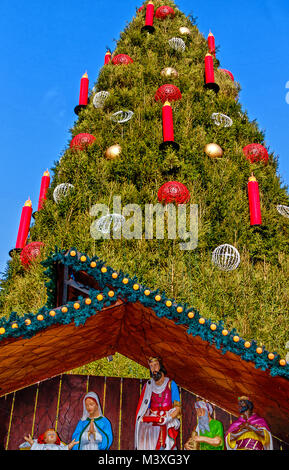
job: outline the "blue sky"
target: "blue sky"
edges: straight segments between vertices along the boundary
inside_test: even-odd
[[[120,33],[142,3],[135,0],[122,1],[86,0],[28,0],[1,0],[0,11],[1,72],[0,79],[1,101],[1,119],[0,134],[1,144],[0,175],[1,179],[0,192],[1,221],[0,232],[0,273],[9,258],[8,253],[15,245],[22,206],[27,198],[31,198],[36,210],[41,177],[44,171],[52,166],[54,161],[59,159],[69,140],[69,130],[75,122],[74,108],[78,100],[80,79],[84,71],[88,71],[91,87],[96,80],[103,63],[106,45],[113,50]],[[177,5],[186,14],[196,16],[199,29],[206,36],[211,28],[220,47],[218,55],[222,67],[231,70],[242,87],[240,100],[252,119],[257,119],[261,129],[266,131],[266,145],[279,156],[280,167],[279,171],[284,182],[289,185],[288,134],[289,100],[287,105],[286,96],[289,91],[289,72],[288,61],[289,39],[289,0],[243,0],[237,3],[230,0],[178,0]]]

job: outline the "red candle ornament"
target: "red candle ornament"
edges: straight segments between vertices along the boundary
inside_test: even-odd
[[[162,109],[163,134],[163,142],[160,147],[160,149],[164,149],[170,146],[178,150],[179,149],[179,145],[174,141],[174,132],[173,117],[173,113],[171,105],[169,101],[166,101]]]
[[[164,141],[174,141],[174,136],[173,119],[173,115],[172,108],[169,102],[167,100],[164,105],[162,109],[163,127],[163,137]]]
[[[208,36],[208,45],[210,54],[214,54],[212,55],[216,56],[215,43],[215,39],[214,35],[210,32]]]
[[[111,52],[109,51],[107,51],[105,55],[104,65],[106,65],[110,63],[111,61]]]
[[[215,80],[214,75],[214,68],[213,59],[211,54],[207,54],[205,58],[205,79],[206,83],[214,83]]]
[[[145,25],[142,29],[142,31],[146,31],[150,33],[152,33],[156,30],[155,29],[153,25],[154,17],[154,5],[152,1],[149,1],[147,5],[146,12]]]
[[[17,239],[15,249],[18,250],[22,250],[26,244],[26,243],[28,236],[30,227],[32,212],[32,203],[30,199],[25,202],[25,203],[22,210],[20,222],[19,226]]]
[[[218,93],[219,89],[219,87],[215,82],[214,64],[212,55],[211,54],[207,54],[205,58],[205,88],[211,89]]]
[[[41,184],[39,197],[38,206],[38,211],[39,211],[43,208],[44,202],[46,199],[46,197],[47,191],[50,185],[50,175],[48,170],[46,171],[45,171],[41,180]]]
[[[253,175],[249,178],[248,187],[249,206],[250,210],[250,222],[251,226],[255,226],[262,225],[262,220],[260,202],[259,186],[257,181],[254,175],[252,174]]]
[[[81,80],[80,91],[79,101],[79,105],[87,105],[88,101],[88,97],[89,81],[87,72],[82,76]]]
[[[88,98],[89,82],[88,75],[86,72],[82,77],[81,79],[80,88],[79,102],[78,106],[75,107],[75,114],[77,114],[78,115],[82,109],[86,107],[88,103]]]

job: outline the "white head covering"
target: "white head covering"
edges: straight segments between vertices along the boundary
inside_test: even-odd
[[[97,394],[93,392],[88,392],[83,399],[83,415],[81,419],[81,421],[85,421],[89,416],[89,415],[86,408],[85,401],[88,397],[89,398],[95,399],[98,405],[99,415],[102,416],[104,416],[103,415],[99,399]]]
[[[207,410],[207,411],[212,417],[213,411],[213,409],[211,404],[207,402],[201,401],[199,401],[195,403],[195,407],[196,409],[201,408]]]
[[[196,430],[199,435],[199,432],[205,433],[206,431],[210,432],[210,420],[209,415],[213,415],[213,409],[210,403],[202,401],[199,401],[195,403],[195,409],[199,409],[200,408],[205,410],[205,415],[203,416],[198,417],[197,422],[197,426]]]

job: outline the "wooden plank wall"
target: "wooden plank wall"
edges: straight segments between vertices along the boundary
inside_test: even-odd
[[[35,438],[49,428],[55,428],[63,442],[70,442],[72,434],[82,414],[82,399],[89,390],[98,393],[104,414],[112,423],[114,438],[111,450],[134,450],[134,422],[137,405],[144,382],[138,379],[97,377],[91,376],[62,375],[0,398],[0,450],[17,450],[24,441],[23,435],[32,434]],[[194,403],[201,398],[183,389],[180,389],[182,408],[181,426],[178,441],[178,449],[182,449],[196,423],[196,415],[194,411]],[[215,418],[223,422],[225,432],[235,418],[218,407],[214,407]],[[274,450],[289,450],[289,445],[274,437]]]

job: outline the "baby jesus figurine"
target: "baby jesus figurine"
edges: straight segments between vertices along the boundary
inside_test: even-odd
[[[54,429],[49,429],[39,436],[37,440],[33,440],[30,434],[28,436],[24,436],[25,441],[31,445],[30,450],[71,450],[73,446],[78,443],[74,440],[70,444],[66,445],[61,442],[59,437],[57,433]]]

